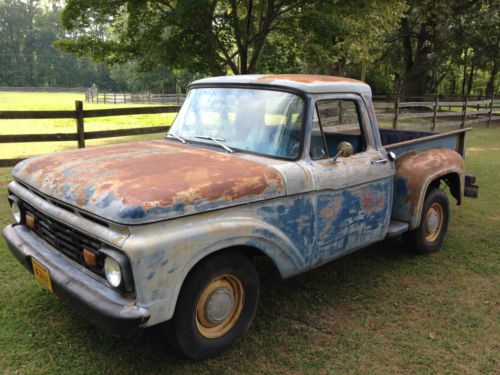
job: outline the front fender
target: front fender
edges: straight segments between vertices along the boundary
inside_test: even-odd
[[[149,310],[151,314],[148,326],[170,319],[173,315],[178,297],[185,278],[197,263],[207,256],[220,250],[238,246],[245,246],[255,248],[270,257],[283,277],[288,277],[303,271],[309,265],[298,247],[282,230],[256,216],[232,215],[218,214],[195,215],[187,218],[131,229],[131,235],[124,245],[124,249],[130,257],[137,295],[138,303]],[[244,207],[241,211],[249,210]]]
[[[461,155],[452,150],[444,148],[434,148],[418,152],[410,152],[402,156],[396,160],[396,171],[394,191],[394,201],[392,213],[392,218],[396,220],[409,223],[411,229],[417,228],[420,224],[420,219],[426,192],[430,184],[441,177],[452,175],[458,176],[458,186],[453,189],[458,193],[454,195],[459,204],[463,195],[464,187],[464,161]]]

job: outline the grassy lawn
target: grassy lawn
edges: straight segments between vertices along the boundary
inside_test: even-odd
[[[84,93],[46,93],[0,92],[0,111],[5,110],[73,110],[75,106],[75,100],[84,100]],[[85,119],[85,131],[106,130],[152,126],[170,125],[176,115],[169,113],[164,114],[106,117]],[[75,119],[43,119],[41,120],[0,120],[0,135],[11,134],[65,133],[76,133]],[[0,159],[30,156],[76,148],[76,141],[68,142],[22,143],[0,144]],[[144,106],[136,104],[115,105],[111,104],[90,104],[84,102],[84,109],[95,109]],[[127,137],[92,140],[86,142],[89,146],[126,141]],[[150,138],[161,137],[161,134],[150,136]],[[133,140],[134,136],[127,139]]]
[[[312,373],[407,374],[499,374],[498,354],[500,350],[500,269],[499,265],[500,241],[500,127],[489,129],[477,129],[467,135],[467,169],[479,175],[480,197],[476,200],[466,199],[461,207],[453,206],[449,233],[442,250],[429,256],[415,256],[407,252],[399,241],[384,242],[345,257],[295,278],[283,280],[275,273],[271,264],[262,258],[257,265],[261,276],[261,299],[255,321],[245,338],[239,345],[221,357],[196,364],[186,362],[168,350],[158,329],[148,329],[142,338],[132,341],[110,337],[86,321],[67,304],[37,284],[8,251],[4,242],[0,239],[0,366],[4,374],[138,374],[169,374]],[[11,222],[6,196],[10,169],[0,169],[0,226]]]

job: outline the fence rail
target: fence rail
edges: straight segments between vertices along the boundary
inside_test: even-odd
[[[500,120],[500,98],[481,99],[469,100],[468,96],[459,100],[450,101],[450,97],[445,97],[442,102],[438,96],[434,97],[434,101],[429,101],[429,97],[422,97],[420,102],[411,97],[412,101],[401,102],[401,96],[395,96],[389,101],[378,101],[376,96],[374,102],[377,118],[380,120],[392,120],[392,128],[417,129],[429,128],[433,131],[439,128],[457,126],[463,128],[469,125],[483,123],[490,127],[492,122]],[[411,122],[418,119],[428,119],[426,121],[415,124]],[[443,120],[445,117],[447,121]]]
[[[85,97],[85,101],[89,103],[118,104],[161,104],[182,105],[186,97],[186,94],[165,94],[143,93],[127,93],[105,92],[100,92],[94,88],[86,90]]]
[[[84,87],[76,87],[72,88],[64,87],[4,87],[0,87],[0,91],[15,92],[60,92],[81,93],[85,93],[88,89]]]
[[[75,119],[76,129],[75,133],[33,134],[20,134],[0,135],[0,143],[48,142],[59,141],[76,141],[79,148],[85,148],[85,140],[138,135],[153,134],[167,131],[169,126],[144,127],[99,131],[85,132],[84,119],[87,118],[147,114],[172,113],[178,112],[179,106],[132,107],[128,108],[119,108],[92,110],[84,110],[82,101],[75,101],[75,110],[55,111],[0,111],[0,119]],[[24,158],[14,158],[12,159],[0,159],[0,167],[4,167],[13,166]]]

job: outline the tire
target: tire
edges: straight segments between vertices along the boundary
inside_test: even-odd
[[[177,304],[174,316],[167,334],[171,335],[170,340],[178,351],[191,360],[197,361],[216,356],[233,346],[242,338],[253,320],[257,307],[259,295],[259,277],[252,261],[249,257],[238,253],[224,252],[211,256],[195,267],[186,280],[182,288]]]
[[[448,197],[445,192],[437,188],[429,191],[424,201],[419,227],[406,233],[404,237],[404,241],[409,248],[416,253],[421,254],[428,254],[439,250],[444,240],[448,227],[450,212]]]

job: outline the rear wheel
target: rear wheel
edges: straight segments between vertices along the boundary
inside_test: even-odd
[[[210,257],[197,266],[188,277],[180,294],[170,331],[174,344],[181,353],[193,360],[200,360],[218,355],[232,346],[240,340],[249,327],[254,317],[256,311],[259,293],[259,282],[258,275],[251,259],[244,255],[237,253],[224,252]]]
[[[419,227],[405,234],[404,238],[405,242],[411,249],[417,253],[424,254],[430,253],[438,250],[441,246],[447,231],[450,213],[448,197],[444,191],[436,188],[430,191],[427,195],[424,202]]]

